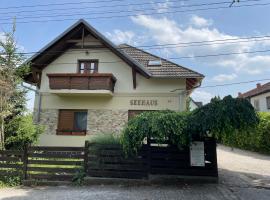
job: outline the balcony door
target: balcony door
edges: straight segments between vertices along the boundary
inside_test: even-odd
[[[79,69],[78,70],[80,74],[86,74],[97,73],[98,71],[98,60],[79,60],[78,63],[79,67],[78,65]]]

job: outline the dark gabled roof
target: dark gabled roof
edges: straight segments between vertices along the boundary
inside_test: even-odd
[[[132,46],[127,44],[122,44],[118,47],[122,49],[123,53],[124,52],[141,64],[152,74],[152,77],[159,77],[178,78],[204,78],[204,75],[187,68],[163,58],[157,56],[145,51]],[[148,62],[152,60],[161,60],[161,65],[150,66],[149,67]]]
[[[267,83],[262,85],[259,84],[258,83],[256,88],[241,94],[240,92],[238,96],[240,98],[248,98],[262,94],[268,92],[270,92],[270,82]]]
[[[84,20],[80,19],[74,24],[65,31],[44,47],[34,55],[25,62],[31,63],[32,69],[39,70],[44,68],[59,56],[61,55],[63,51],[67,50],[72,44],[65,42],[72,38],[80,38],[82,34],[83,29],[92,35],[118,56],[130,66],[135,68],[139,72],[143,75],[148,78],[151,76],[151,73],[148,71],[139,63],[131,57],[118,49],[115,45],[100,33],[93,27]],[[33,78],[28,76],[26,79],[32,80]]]
[[[65,51],[70,48],[75,44],[67,41],[75,40],[81,39],[85,32],[85,30],[87,34],[90,34],[101,42],[104,46],[108,48],[125,62],[131,67],[141,74],[147,78],[153,77],[162,78],[183,78],[190,79],[192,83],[189,84],[193,87],[204,78],[204,75],[160,57],[147,52],[129,45],[125,44],[118,46],[115,45],[84,20],[80,19],[74,24],[47,45],[25,62],[31,63],[32,73],[23,79],[29,83],[37,83],[36,78],[32,75],[44,68],[58,57]],[[149,66],[148,63],[151,60],[157,60],[158,58],[163,63],[159,66]]]

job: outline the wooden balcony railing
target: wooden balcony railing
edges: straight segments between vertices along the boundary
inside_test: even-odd
[[[66,89],[87,90],[109,90],[112,92],[114,91],[114,87],[116,80],[116,79],[112,74],[108,73],[97,73],[89,74],[69,73],[57,73],[53,74],[46,74],[49,78],[49,83],[50,89]]]

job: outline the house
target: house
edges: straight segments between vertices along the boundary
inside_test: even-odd
[[[203,103],[202,102],[198,102],[194,101],[194,99],[190,97],[189,106],[190,111],[195,110],[197,108],[199,108],[203,106]]]
[[[120,133],[129,118],[143,111],[162,110],[167,109],[181,111],[186,110],[186,98],[196,86],[200,85],[204,75],[134,47],[126,44],[118,46],[115,45],[85,21],[79,20],[27,61],[31,64],[31,73],[24,80],[28,83],[37,86],[34,108],[34,121],[45,126],[45,131],[40,138],[39,145],[46,146],[83,146],[85,140],[96,134],[107,133]]]
[[[267,83],[262,85],[259,83],[255,86],[257,87],[253,89],[244,93],[238,93],[238,97],[240,98],[244,98],[248,99],[253,106],[257,111],[261,111],[270,112],[270,82]]]

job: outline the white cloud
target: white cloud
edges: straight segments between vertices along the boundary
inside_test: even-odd
[[[214,23],[213,22],[212,20],[208,20],[204,18],[200,17],[196,15],[193,15],[190,19],[190,24],[193,25],[197,27],[205,27],[210,26]]]
[[[132,31],[122,31],[118,29],[114,29],[112,33],[107,32],[106,35],[107,37],[115,43],[117,44],[126,43],[130,44],[134,43],[134,39],[135,35]]]
[[[230,43],[222,41],[213,43],[208,43],[208,45],[198,46],[194,46],[188,45],[188,47],[183,47],[183,45],[179,45],[179,43],[187,42],[205,41],[220,40],[239,39],[239,36],[224,33],[214,27],[204,26],[199,27],[192,24],[185,26],[165,17],[159,18],[150,16],[140,15],[135,17],[131,17],[132,21],[146,30],[146,34],[152,39],[152,42],[159,44],[178,44],[176,48],[167,48],[167,50],[174,54],[181,56],[206,55],[210,54],[231,53],[240,53],[246,51],[254,51],[258,49],[270,48],[270,42],[266,40],[258,42],[248,42],[230,41]],[[225,67],[232,70],[235,73],[259,74],[270,71],[270,56],[265,55],[247,54],[233,54],[235,55],[221,56],[217,56],[201,58],[193,58],[197,61],[216,67]],[[190,18],[197,19],[197,25],[201,25],[207,23],[212,20],[207,20],[201,17],[194,17]]]
[[[196,101],[200,101],[204,103],[202,104],[206,104],[209,103],[212,98],[216,96],[215,95],[203,90],[198,90],[198,89],[194,91],[191,96],[192,96],[192,98]]]
[[[168,0],[164,1],[166,2],[161,3],[157,3],[153,2],[153,6],[156,10],[159,14],[160,13],[168,11],[169,9],[173,4],[173,3]]]
[[[233,74],[220,74],[213,77],[213,80],[219,82],[221,82],[233,80],[238,77],[237,76],[235,73],[231,73]]]

